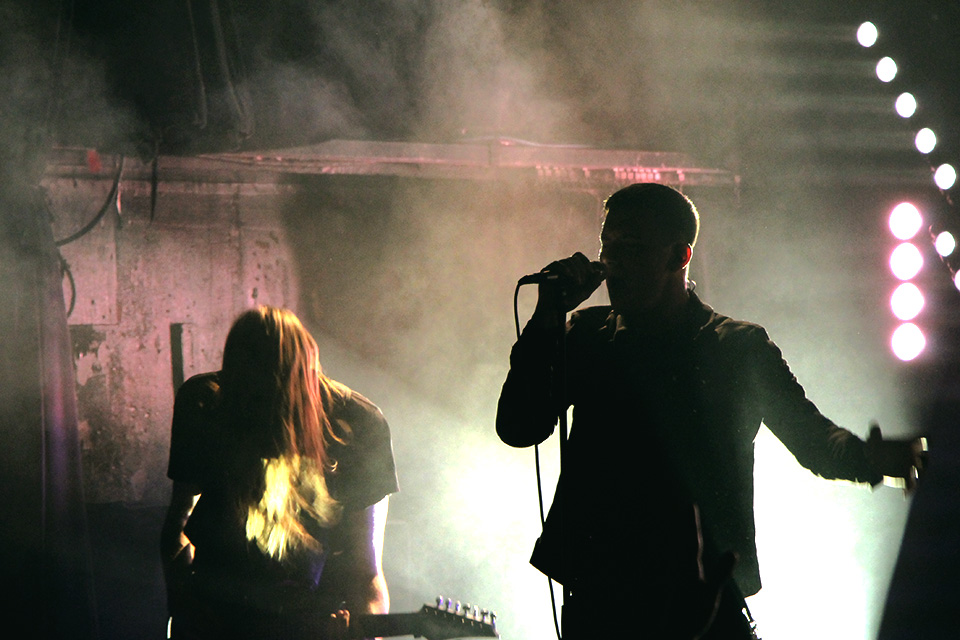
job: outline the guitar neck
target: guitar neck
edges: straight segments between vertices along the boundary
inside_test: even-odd
[[[438,597],[438,606],[425,605],[419,612],[392,614],[367,614],[351,615],[348,630],[348,637],[352,640],[363,638],[406,636],[412,635],[430,640],[451,640],[463,638],[499,637],[495,625],[496,613],[468,605],[462,608],[459,602],[455,603],[448,601],[442,608]]]
[[[397,614],[362,614],[358,616],[351,615],[348,637],[352,640],[363,638],[388,637],[407,635],[412,635],[412,630],[417,629],[419,613],[399,613]]]

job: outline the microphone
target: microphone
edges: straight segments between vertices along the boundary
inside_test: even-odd
[[[526,275],[520,278],[518,282],[519,285],[537,284],[555,282],[559,280],[560,276],[557,274],[546,272],[539,272],[532,274]]]
[[[518,280],[518,285],[553,283],[557,283],[562,284],[561,280],[567,280],[567,278],[558,274],[547,271],[543,271],[523,276]],[[597,261],[590,262],[590,268],[594,275],[599,277],[601,281],[606,277],[606,269],[603,264]]]

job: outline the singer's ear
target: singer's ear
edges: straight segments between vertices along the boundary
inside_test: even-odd
[[[670,270],[678,271],[686,267],[689,263],[692,257],[692,248],[690,244],[676,243],[673,248],[674,252],[669,263]]]

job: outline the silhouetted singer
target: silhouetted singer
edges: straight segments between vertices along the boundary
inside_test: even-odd
[[[699,299],[688,279],[688,268],[699,231],[699,214],[693,203],[677,189],[646,182],[625,187],[606,199],[599,260],[603,269],[579,253],[544,267],[558,278],[539,285],[538,305],[511,352],[510,369],[500,395],[496,424],[498,436],[509,446],[526,447],[543,442],[553,433],[562,412],[574,407],[569,440],[562,447],[561,472],[554,500],[530,563],[563,585],[563,639],[606,637],[703,638],[750,638],[743,598],[761,589],[753,512],[754,441],[762,421],[805,467],[823,478],[878,484],[886,475],[914,481],[923,463],[918,441],[883,440],[875,426],[867,442],[831,422],[817,410],[762,327],[721,315]],[[604,275],[611,305],[580,309],[564,318],[602,284]]]

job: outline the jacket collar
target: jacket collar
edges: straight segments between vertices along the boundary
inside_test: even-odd
[[[690,289],[688,302],[678,323],[674,327],[658,336],[664,339],[695,339],[702,333],[717,322],[719,317],[710,305],[703,303],[694,291]],[[605,322],[599,331],[609,340],[616,341],[633,339],[633,331],[623,322],[623,317],[610,307],[610,311]]]

